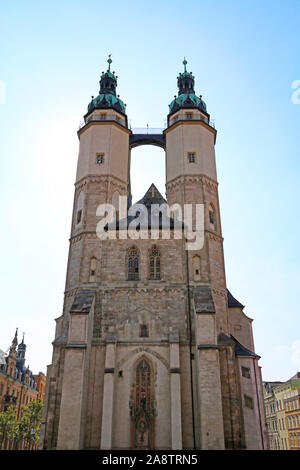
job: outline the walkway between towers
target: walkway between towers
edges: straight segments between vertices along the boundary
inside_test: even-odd
[[[131,149],[138,146],[143,145],[155,145],[165,149],[166,143],[166,139],[164,133],[163,135],[164,128],[151,128],[147,126],[146,128],[131,128],[132,133],[129,138],[129,144]]]

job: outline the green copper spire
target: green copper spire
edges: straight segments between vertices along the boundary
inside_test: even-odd
[[[117,77],[114,72],[111,72],[111,62],[112,64],[111,54],[109,54],[107,60],[108,66],[108,70],[104,73],[103,71],[100,80],[100,88],[98,96],[95,99],[92,95],[92,99],[88,106],[88,113],[93,111],[95,109],[107,109],[112,108],[126,115],[126,106],[116,93],[117,83]]]
[[[207,113],[206,103],[202,99],[202,94],[200,97],[196,96],[194,88],[195,78],[192,74],[192,72],[187,72],[187,61],[185,56],[183,62],[184,68],[184,72],[182,73],[180,72],[177,78],[177,83],[179,91],[177,98],[175,94],[174,99],[169,106],[170,114],[174,113],[180,109],[185,108],[193,108],[198,109],[203,112]]]

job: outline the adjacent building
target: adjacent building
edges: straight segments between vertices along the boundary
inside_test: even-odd
[[[289,382],[289,389],[287,389],[283,395],[283,400],[286,416],[286,427],[288,435],[289,446],[290,450],[300,450],[300,373],[298,372]]]
[[[300,408],[300,374],[299,372],[286,382],[264,382],[264,397],[266,420],[270,450],[300,450]]]
[[[16,412],[18,420],[20,418],[23,405],[26,405],[30,402],[40,397],[43,402],[46,379],[45,375],[41,372],[36,376],[34,376],[31,370],[25,365],[26,353],[26,345],[24,342],[24,335],[21,343],[18,344],[18,333],[17,329],[8,353],[7,354],[0,350],[0,412],[4,410],[9,406],[13,406]]]

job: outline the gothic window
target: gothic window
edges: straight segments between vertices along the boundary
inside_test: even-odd
[[[96,274],[96,263],[97,261],[95,257],[92,257],[90,261],[89,281],[90,282],[95,282]]]
[[[151,251],[150,256],[150,279],[153,280],[158,280],[161,278],[160,275],[160,254],[158,249],[154,246]]]
[[[148,331],[148,326],[144,324],[140,325],[140,337],[147,337],[149,336]]]
[[[209,206],[209,219],[210,227],[214,230],[216,230],[216,216],[214,207],[211,203]]]
[[[193,265],[194,281],[200,281],[201,279],[200,262],[200,256],[196,255],[193,258]]]
[[[132,421],[132,448],[137,449],[149,449],[153,448],[154,438],[154,423],[155,411],[153,389],[153,375],[151,363],[147,358],[142,357],[135,366],[135,381],[131,403],[130,405]]]
[[[133,247],[128,252],[128,262],[127,260],[128,266],[128,280],[138,280],[139,278],[139,260],[138,253],[137,249]]]
[[[188,152],[188,162],[191,163],[195,163],[196,160],[195,156],[195,152]]]

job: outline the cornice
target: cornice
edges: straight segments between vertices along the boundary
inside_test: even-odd
[[[217,192],[218,184],[218,182],[204,174],[188,174],[184,175],[181,175],[174,178],[168,182],[166,184],[166,190],[170,190],[177,186],[181,186],[187,182],[191,183],[192,182],[203,182],[203,184]]]
[[[110,183],[114,185],[123,189],[127,190],[128,185],[126,181],[124,181],[119,178],[115,176],[110,174],[102,175],[93,174],[89,174],[76,181],[75,184],[74,183],[76,190],[82,189],[81,188],[89,183]]]

